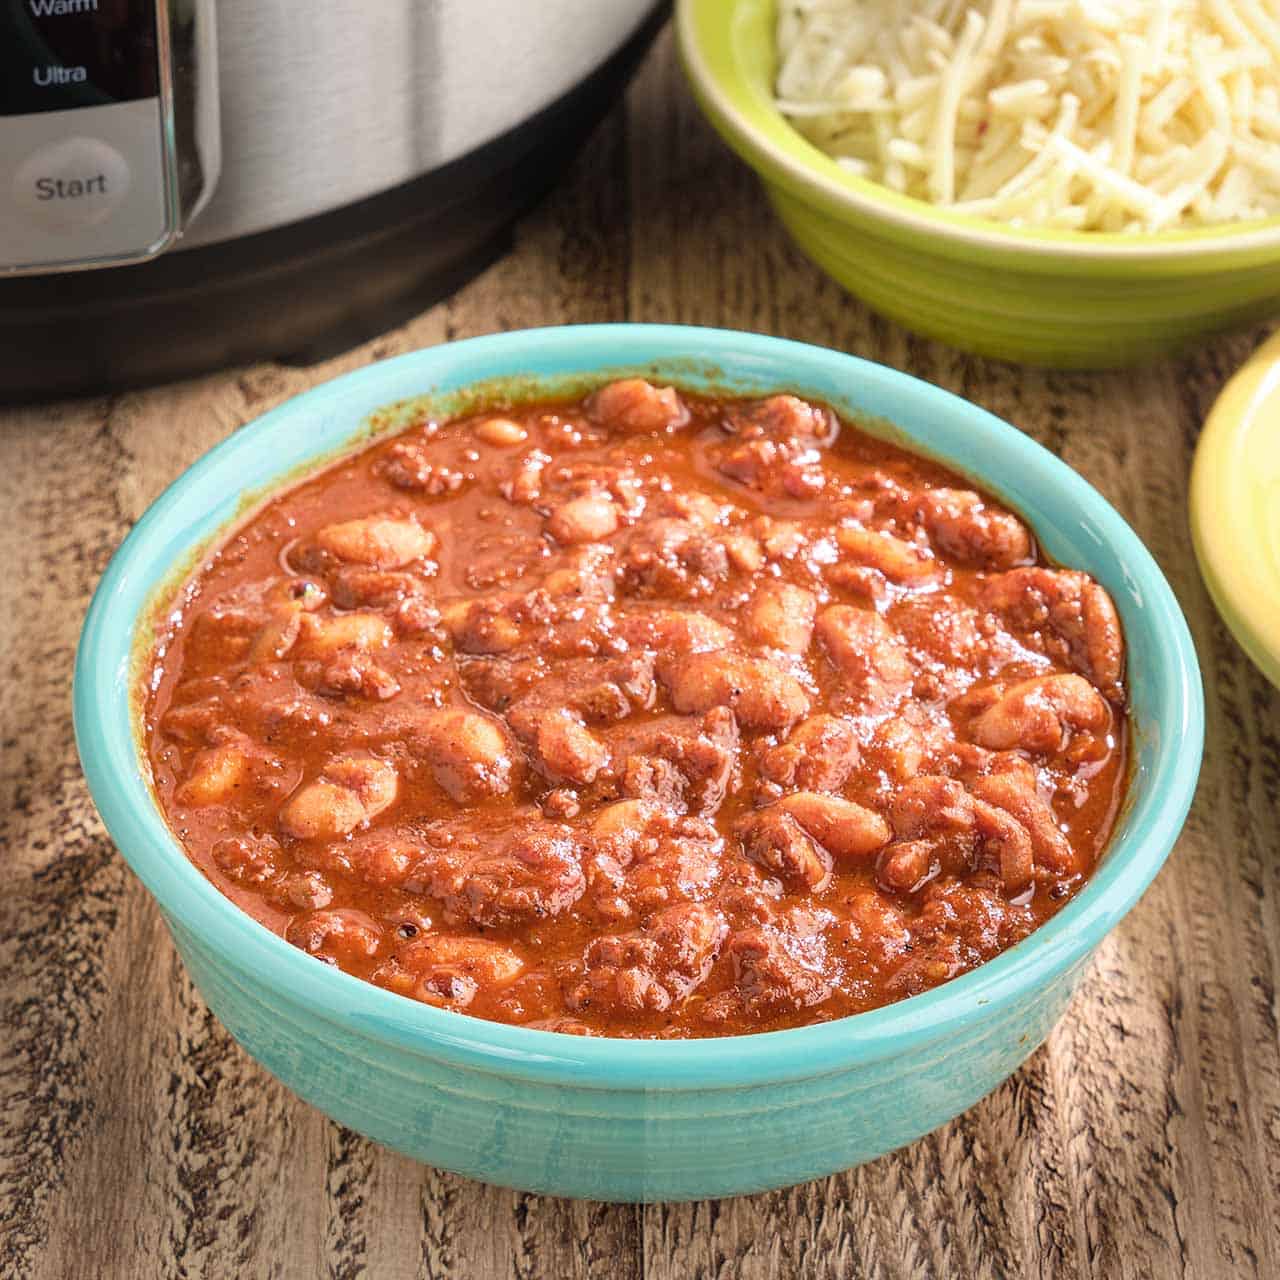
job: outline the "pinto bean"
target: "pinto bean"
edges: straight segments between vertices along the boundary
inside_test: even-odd
[[[466,1009],[482,991],[501,992],[524,971],[525,961],[511,948],[482,938],[448,935],[427,935],[402,950],[395,959],[375,971],[374,980],[393,991],[433,1006],[457,1010]]]
[[[396,569],[427,556],[435,549],[436,536],[412,519],[386,516],[372,516],[333,524],[320,528],[314,536],[317,547],[343,561],[381,569]]]
[[[1074,852],[1058,824],[1051,808],[1036,790],[1033,782],[1014,772],[1000,772],[976,779],[972,787],[974,796],[1014,817],[1027,830],[1036,865],[1044,867],[1056,874],[1071,874],[1079,870]]]
[[[205,807],[228,802],[237,790],[248,782],[251,775],[250,758],[238,743],[212,747],[196,755],[186,778],[177,790],[176,796],[180,803],[193,807]]]
[[[543,715],[538,727],[536,739],[537,752],[548,773],[554,778],[581,784],[591,783],[609,760],[609,750],[599,739],[568,711],[563,709]]]
[[[256,635],[251,645],[247,658],[250,664],[279,661],[285,657],[295,645],[302,631],[302,611],[298,606],[279,608],[273,616]]]
[[[362,911],[348,908],[310,910],[293,918],[285,930],[286,941],[303,950],[341,964],[370,958],[376,955],[381,942],[382,930],[375,920]]]
[[[598,542],[615,533],[621,524],[617,506],[604,496],[585,496],[573,499],[554,509],[547,521],[547,531],[560,544],[578,544]]]
[[[944,568],[927,549],[889,534],[848,525],[836,528],[835,538],[842,555],[842,562],[878,570],[888,581],[902,585],[918,585],[936,580],[944,574]]]
[[[976,798],[973,802],[974,828],[996,855],[1003,889],[1008,897],[1017,897],[1031,885],[1035,867],[1035,846],[1029,829],[1005,809]]]
[[[625,639],[635,647],[655,650],[662,654],[690,654],[726,649],[734,639],[732,630],[705,614],[690,610],[654,610],[629,614],[622,622],[621,630]]]
[[[644,831],[648,824],[661,812],[658,806],[644,800],[625,799],[598,809],[591,826],[592,835],[597,838],[608,839]]]
[[[918,776],[929,760],[946,752],[954,744],[950,732],[942,726],[924,717],[915,706],[908,705],[901,714],[884,721],[877,730],[868,749],[878,765],[899,782],[906,782]]]
[[[280,826],[287,834],[299,839],[332,838],[343,835],[370,821],[392,805],[398,793],[398,775],[394,765],[372,756],[346,755],[330,760],[318,778],[295,791],[280,813]]]
[[[832,795],[801,791],[777,801],[778,806],[793,816],[808,833],[835,856],[842,858],[863,858],[887,844],[891,834],[887,822],[875,811],[853,802]]]
[[[972,739],[982,747],[999,751],[1021,748],[1031,752],[1047,754],[1063,750],[1073,731],[1102,732],[1110,725],[1111,714],[1107,703],[1087,680],[1076,674],[1055,674],[1022,681],[1007,689],[998,700],[975,719],[971,727]]]
[[[750,635],[760,644],[785,651],[800,654],[807,650],[812,639],[817,603],[813,593],[801,587],[786,583],[767,583],[755,593],[745,618]]]
[[[475,435],[485,443],[495,447],[512,447],[524,442],[527,438],[528,433],[520,424],[508,418],[493,417],[484,419],[474,427]]]
[[[301,650],[309,657],[329,657],[345,647],[369,651],[384,648],[390,645],[393,639],[392,628],[381,615],[374,613],[349,613],[323,619],[309,613],[301,619]]]
[[[459,650],[465,653],[492,655],[506,653],[519,646],[523,638],[522,627],[510,614],[507,603],[499,600],[453,601],[441,607],[441,623]]]
[[[917,892],[938,874],[940,867],[933,842],[926,840],[896,841],[886,846],[878,862],[877,871],[877,882],[890,892],[908,896]]]
[[[398,953],[398,960],[403,967],[423,976],[442,967],[457,968],[487,985],[506,986],[525,970],[525,962],[510,946],[478,937],[441,934],[431,934],[417,939]]]
[[[428,714],[421,727],[420,738],[426,761],[435,779],[455,801],[462,802],[504,794],[510,790],[516,770],[517,758],[516,751],[501,721],[477,711],[459,708],[448,708]]]
[[[810,699],[798,681],[766,660],[747,657],[727,651],[692,654],[660,673],[677,710],[683,712],[703,712],[718,706],[730,707],[744,726],[767,729],[785,729],[809,712]]]
[[[677,430],[688,422],[689,415],[677,391],[671,387],[659,388],[641,378],[626,378],[608,384],[595,393],[587,405],[590,416],[602,426],[629,434],[653,434]]]
[[[757,539],[748,534],[731,532],[723,535],[720,540],[731,565],[743,573],[755,573],[765,564],[764,550]]]
[[[828,606],[817,618],[816,629],[819,639],[834,664],[857,690],[876,700],[890,700],[906,691],[912,681],[913,671],[906,645],[883,618],[871,611],[844,605]]]

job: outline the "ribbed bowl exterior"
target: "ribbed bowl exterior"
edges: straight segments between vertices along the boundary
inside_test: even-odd
[[[956,1116],[993,1090],[1034,1051],[1066,1008],[1086,961],[1028,989],[1015,1004],[974,1018],[961,1030],[904,1053],[785,1083],[716,1089],[671,1087],[658,1078],[642,1089],[537,1082],[464,1067],[435,1045],[413,1052],[324,1019],[261,974],[249,974],[169,920],[169,927],[190,974],[212,1011],[246,1051],[290,1089],[340,1123],[420,1161],[492,1183],[561,1196],[613,1201],[684,1200],[745,1194],[822,1177],[903,1146]],[[720,1041],[723,1053],[733,1054],[733,1041]]]
[[[1148,552],[1116,512],[1070,468],[1013,427],[936,387],[841,353],[754,334],[675,326],[601,325],[514,332],[437,346],[352,372],[284,403],[234,434],[183,474],[145,513],[107,568],[84,623],[73,693],[77,742],[90,792],[115,843],[159,904],[197,988],[238,1042],[284,1083],[339,1122],[422,1161],[499,1184],[594,1199],[681,1199],[773,1189],[847,1168],[911,1141],[974,1103],[1020,1065],[1058,1020],[1093,950],[1141,896],[1172,848],[1193,794],[1203,738],[1203,700],[1194,650],[1177,602]],[[624,372],[747,396],[787,388],[822,400],[878,432],[968,472],[1030,520],[1049,557],[1093,572],[1115,598],[1128,638],[1133,770],[1128,801],[1102,864],[1074,900],[1017,947],[937,989],[870,1013],[794,1030],[741,1037],[643,1041],[570,1036],[487,1022],[408,1000],[318,962],[260,925],[219,893],[186,856],[162,818],[143,759],[136,691],[156,609],[168,609],[187,569],[243,515],[246,494],[265,493],[398,419],[384,408],[425,394],[440,413],[471,396],[545,395]]]
[[[1197,260],[1192,271],[1175,261],[1156,262],[1118,274],[1106,265],[1077,259],[1068,275],[1012,253],[1002,258],[961,253],[953,241],[886,234],[885,226],[870,219],[838,219],[771,184],[767,191],[782,222],[806,256],[853,295],[915,332],[978,354],[1041,367],[1092,369],[1119,367],[1186,350],[1200,338],[1266,318],[1280,309],[1280,258],[1246,253],[1218,256],[1211,265]]]

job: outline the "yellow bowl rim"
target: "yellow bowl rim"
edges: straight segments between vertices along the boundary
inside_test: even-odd
[[[1280,453],[1280,330],[1264,343],[1223,389],[1209,413],[1196,452],[1190,482],[1190,521],[1194,547],[1204,581],[1222,618],[1252,660],[1274,685],[1280,688],[1280,564],[1271,552],[1259,554],[1268,544],[1268,531],[1257,523],[1260,504],[1250,500],[1259,478],[1248,466],[1245,445],[1251,431],[1268,431],[1268,442]]]

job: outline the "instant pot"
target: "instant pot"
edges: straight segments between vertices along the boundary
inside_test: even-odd
[[[40,396],[157,380],[247,359],[316,357],[407,315],[455,288],[502,250],[513,221],[549,187],[625,83],[663,15],[653,0],[0,0],[0,398]]]

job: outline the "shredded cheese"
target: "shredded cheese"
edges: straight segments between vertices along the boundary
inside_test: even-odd
[[[1155,231],[1280,215],[1280,0],[779,0],[777,104],[798,130],[849,170],[920,199],[1010,223],[1100,231]]]

